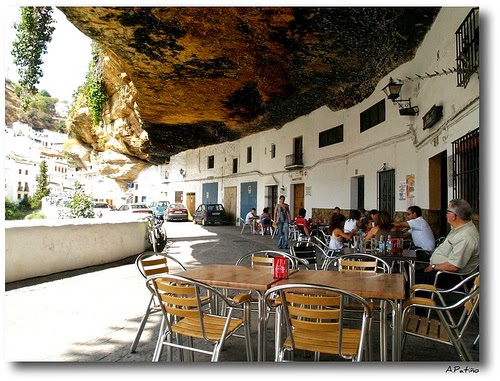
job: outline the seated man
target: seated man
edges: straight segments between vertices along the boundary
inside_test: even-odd
[[[256,208],[252,208],[250,212],[248,212],[245,218],[245,222],[246,224],[250,224],[251,226],[252,233],[257,234],[257,228],[256,230],[257,225],[257,221],[259,218],[256,214]]]
[[[449,202],[446,214],[447,221],[451,226],[451,230],[442,244],[437,247],[430,258],[430,264],[421,271],[417,271],[415,275],[415,283],[419,283],[434,284],[437,270],[442,270],[450,272],[466,273],[474,269],[479,263],[479,233],[476,227],[471,220],[472,208],[465,200],[459,199],[454,199]],[[452,288],[457,282],[457,277],[447,274],[442,274],[439,278],[439,283],[438,287],[445,288]]]
[[[304,233],[307,238],[310,239],[310,229],[308,221],[305,219],[306,211],[303,207],[299,211],[299,215],[300,216],[295,219],[295,224],[300,231]]]
[[[393,226],[400,228],[410,228],[410,230],[402,235],[404,239],[411,236],[413,243],[412,249],[422,249],[430,253],[435,249],[435,240],[434,235],[427,221],[422,216],[422,211],[420,207],[416,206],[410,206],[407,210],[407,221],[398,222],[394,222]]]

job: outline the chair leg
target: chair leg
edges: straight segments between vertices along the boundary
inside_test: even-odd
[[[163,317],[160,327],[160,329],[152,361],[154,362],[158,362],[163,350],[163,343],[165,340],[169,340],[170,334],[169,332],[164,332],[165,326],[165,322]],[[170,361],[172,360],[171,357],[171,352],[169,352],[168,355]],[[170,347],[167,348],[170,350]]]
[[[151,295],[146,311],[141,321],[140,326],[136,334],[136,336],[132,345],[130,349],[130,353],[134,353],[136,349],[145,326],[151,312],[151,307],[154,302],[154,295]]]
[[[244,308],[245,323],[244,323],[246,351],[247,351],[247,361],[252,362],[253,360],[253,351],[251,339],[251,332],[250,328],[251,314],[250,306],[246,305]]]

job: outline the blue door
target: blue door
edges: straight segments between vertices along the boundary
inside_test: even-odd
[[[240,202],[240,217],[245,219],[246,215],[253,207],[257,208],[257,182],[248,182],[246,183],[241,183]],[[258,216],[260,213],[258,210],[257,212]]]
[[[207,204],[214,204],[218,203],[218,183],[216,182],[214,183],[206,183],[202,185],[202,203]]]

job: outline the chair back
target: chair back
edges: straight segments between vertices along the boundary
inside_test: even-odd
[[[318,285],[298,283],[274,286],[265,293],[265,300],[268,306],[274,307],[277,293],[279,296],[287,337],[283,345],[291,350],[302,350],[339,355],[346,359],[355,359],[360,362],[365,347],[372,310],[369,303],[363,298],[353,293],[332,287]],[[351,298],[363,306],[359,313],[361,317],[357,327],[353,327],[351,322],[348,329],[344,324],[345,314],[343,308],[344,301]]]
[[[338,263],[338,270],[344,272],[354,272],[377,273],[377,272],[390,273],[391,271],[391,266],[385,261],[373,255],[364,253],[353,253],[351,254],[346,254],[339,256]]]
[[[313,266],[317,270],[318,257],[318,253],[323,258],[326,256],[325,252],[321,246],[316,243],[312,241],[294,241],[290,246],[290,252],[293,257],[297,258],[297,261],[306,260],[308,264]],[[305,266],[308,268],[311,266]]]
[[[286,252],[274,250],[260,250],[245,254],[237,260],[236,265],[239,266],[249,265],[252,267],[273,267],[273,259],[276,257],[284,257],[289,259],[290,269],[296,269],[298,265],[296,259],[288,253]]]
[[[214,311],[205,308],[206,295],[217,298],[218,302],[227,307],[228,314],[224,319],[229,321],[232,316],[232,308],[234,303],[219,290],[206,284],[183,276],[170,274],[149,278],[147,281],[148,285],[152,286],[159,301],[164,315],[168,331],[193,336],[193,332],[200,331],[199,337],[212,342],[217,341],[221,339],[221,334],[225,336],[229,327],[225,327],[222,332],[213,333],[206,325],[209,320],[205,319],[206,316],[215,316]],[[172,327],[181,321],[185,318],[184,322],[175,329]]]
[[[150,277],[162,274],[168,274],[170,270],[169,262],[174,264],[175,266],[184,271],[186,270],[185,266],[179,261],[173,257],[167,254],[146,252],[139,255],[136,259],[135,263],[136,267],[141,275],[146,279]]]

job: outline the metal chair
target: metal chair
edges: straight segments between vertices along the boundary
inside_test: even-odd
[[[265,293],[265,300],[270,309],[275,307],[284,328],[285,339],[282,338],[283,332],[281,324],[277,324],[275,332],[276,336],[277,350],[275,361],[285,361],[285,355],[288,351],[293,362],[293,351],[302,350],[314,352],[314,360],[319,361],[321,353],[341,356],[341,358],[353,361],[362,361],[366,347],[366,343],[370,334],[369,329],[372,311],[369,303],[358,295],[335,288],[326,286],[299,283],[274,286]],[[358,302],[361,306],[359,323],[356,327],[348,328],[344,325],[345,319],[344,302],[347,298]],[[276,295],[278,295],[280,302],[276,307]]]
[[[313,241],[294,241],[290,244],[289,248],[291,255],[296,258],[298,265],[304,264],[303,261],[307,261],[307,265],[304,266],[308,269],[313,266],[316,271],[318,268],[318,253],[322,259],[326,256],[326,254],[320,245],[319,245]]]
[[[174,264],[178,268],[184,271],[187,269],[185,267],[180,261],[169,255],[162,253],[155,253],[147,252],[141,254],[136,258],[135,265],[137,269],[143,278],[147,279],[154,276],[168,274],[170,270],[169,262]],[[153,313],[160,312],[161,310],[159,304],[155,299],[155,294],[153,289],[149,287],[150,296],[146,311],[142,319],[135,338],[130,350],[131,353],[135,352],[141,336],[149,317]]]
[[[259,266],[272,267],[274,257],[284,257],[289,259],[290,265],[290,269],[298,269],[298,263],[297,259],[287,252],[275,250],[260,250],[248,253],[239,258],[236,263],[237,266],[248,265],[253,266]]]
[[[408,335],[448,345],[453,346],[457,353],[461,361],[474,361],[464,342],[464,335],[479,306],[480,290],[479,273],[475,273],[464,279],[454,287],[447,290],[439,290],[432,285],[414,285],[411,290],[412,297],[406,300],[403,306],[403,312],[402,316],[403,326],[402,349]],[[468,294],[454,304],[446,304],[445,297],[450,294],[461,288],[472,280],[474,284]],[[426,297],[418,297],[414,296],[415,292],[426,292],[436,296],[434,299]],[[437,318],[430,318],[428,311],[436,314]],[[425,313],[419,314],[415,313],[417,307]],[[458,319],[452,315],[460,313]]]
[[[385,261],[378,257],[374,255],[363,253],[352,253],[350,254],[343,254],[338,257],[338,270],[345,272],[370,272],[374,273],[378,272],[387,273],[391,273],[391,266]]]
[[[154,363],[159,361],[164,346],[190,351],[192,361],[194,352],[210,355],[212,362],[217,362],[224,344],[227,339],[235,335],[240,329],[244,329],[245,345],[248,361],[253,361],[253,354],[250,333],[250,313],[249,309],[250,295],[246,294],[239,294],[230,299],[219,290],[201,282],[178,275],[168,275],[151,278],[147,280],[148,286],[153,288],[158,299],[163,313],[163,318],[159,337],[153,358]],[[222,310],[228,312],[224,315],[220,315],[215,312],[209,312],[203,308],[203,298],[207,295],[213,295],[226,307]],[[242,318],[232,316],[235,307],[242,307],[244,311]],[[168,353],[168,358],[172,361],[172,352],[171,349]],[[187,344],[183,343],[182,338],[187,339]],[[182,351],[181,352],[181,360],[183,360]]]
[[[391,273],[391,267],[389,263],[373,255],[364,253],[353,253],[338,256],[338,271],[345,272],[379,273]],[[371,301],[374,312],[378,312],[379,317],[380,335],[380,356],[381,360],[385,360],[387,351],[387,340],[386,301],[380,301],[377,303]],[[347,310],[351,311],[359,309],[361,307],[355,303],[350,302],[346,307]],[[369,353],[371,353],[371,342],[369,342],[370,349]]]
[[[248,224],[243,218],[239,217],[238,216],[239,225],[243,227],[242,228],[240,234],[242,234],[246,226],[247,227],[251,230],[250,231],[252,235],[254,233],[254,229],[252,224],[248,222]]]

